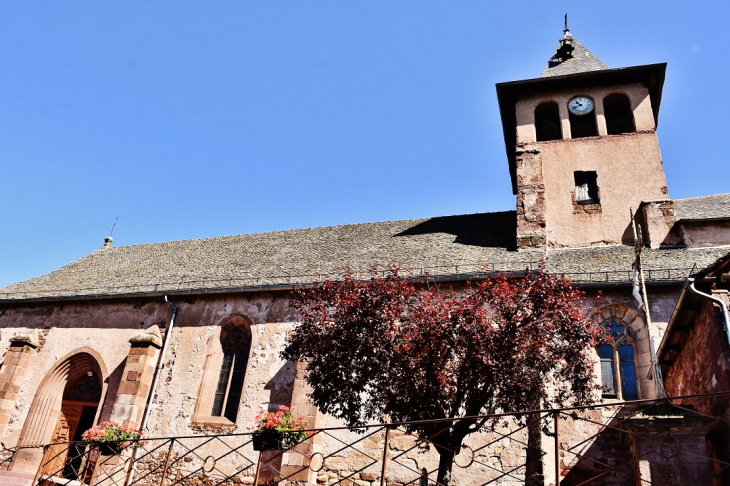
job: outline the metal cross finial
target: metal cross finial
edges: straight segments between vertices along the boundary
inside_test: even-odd
[[[568,22],[567,17],[568,19],[568,15],[569,14],[565,13],[564,26],[564,33],[568,32],[569,30],[568,26]]]

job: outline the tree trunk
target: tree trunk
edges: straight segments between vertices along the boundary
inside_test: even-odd
[[[439,463],[437,479],[437,486],[449,486],[452,478],[452,469],[454,457],[453,451],[448,448],[442,448],[437,446],[437,450],[439,453]]]
[[[453,443],[449,442],[445,444],[434,443],[436,450],[439,454],[439,468],[438,475],[436,478],[436,486],[449,486],[451,483],[451,470],[454,464],[454,459],[455,453],[461,446],[461,440],[456,447]],[[454,440],[452,438],[448,440]]]
[[[528,435],[526,457],[526,470],[525,483],[531,485],[544,485],[542,448],[542,434],[540,418],[540,414],[529,414],[527,420],[533,422],[527,427]]]

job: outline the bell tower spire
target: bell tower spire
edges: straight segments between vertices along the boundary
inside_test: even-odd
[[[549,60],[546,67],[542,71],[541,77],[546,77],[607,69],[609,68],[592,52],[577,40],[571,33],[568,27],[567,14],[566,12],[564,24],[563,36],[560,40],[557,48]]]

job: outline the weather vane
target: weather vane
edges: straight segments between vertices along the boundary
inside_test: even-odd
[[[565,13],[564,26],[564,33],[569,31],[568,24],[568,15],[569,14]]]

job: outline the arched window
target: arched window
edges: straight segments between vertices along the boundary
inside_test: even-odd
[[[212,406],[211,416],[216,417],[222,416],[235,423],[241,398],[246,367],[251,344],[251,329],[243,319],[236,319],[226,323],[221,330],[220,340],[223,353],[221,366]]]
[[[537,140],[538,142],[562,139],[562,131],[558,105],[553,102],[544,102],[537,106],[535,110],[535,125]]]
[[[617,93],[606,96],[603,102],[607,129],[607,133],[611,135],[634,132],[635,130],[635,124],[630,101],[628,97],[622,94]]]
[[[611,338],[610,342],[599,347],[598,352],[601,365],[601,376],[603,396],[607,398],[616,398],[624,400],[639,399],[636,359],[636,345],[634,332],[622,321],[614,318],[604,322],[603,326],[607,335]]]

